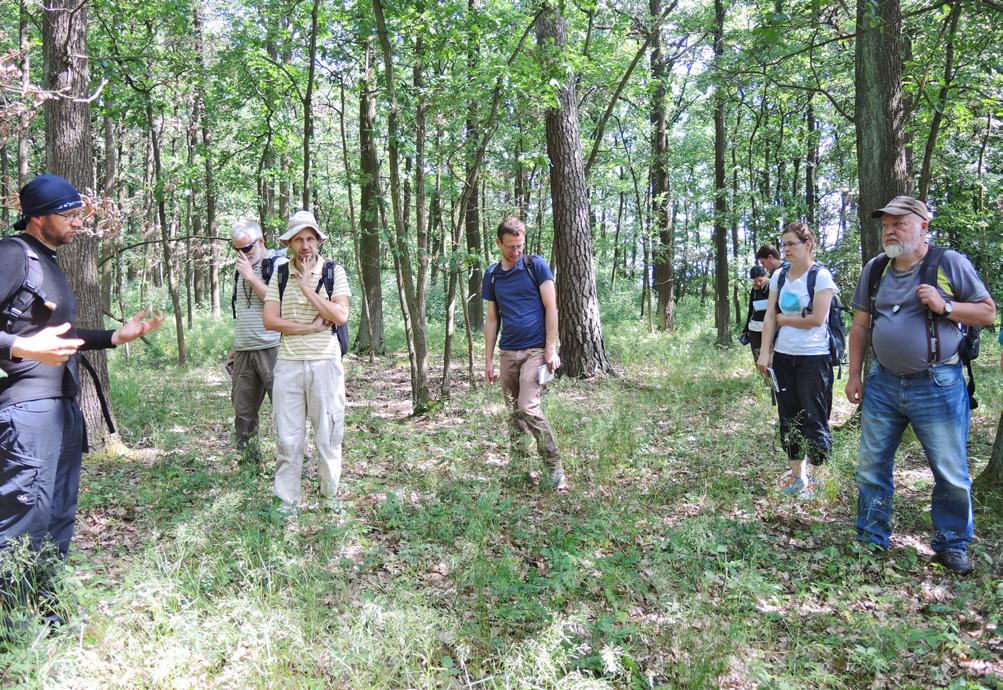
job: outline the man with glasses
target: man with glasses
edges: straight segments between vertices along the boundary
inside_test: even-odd
[[[849,372],[845,393],[851,404],[862,404],[860,453],[856,474],[858,493],[856,528],[858,540],[887,550],[892,532],[893,467],[895,454],[907,425],[911,425],[924,449],[935,479],[931,505],[934,561],[961,575],[973,570],[966,551],[973,538],[973,515],[967,454],[970,406],[959,354],[964,337],[960,326],[991,326],[997,309],[970,261],[958,252],[931,247],[926,239],[930,216],[925,203],[910,196],[898,196],[871,215],[882,220],[881,240],[885,252],[867,262],[851,302],[855,311],[849,338]],[[861,377],[862,359],[869,339],[876,357],[865,386]],[[935,279],[923,280],[928,258],[939,256]]]
[[[59,557],[67,555],[74,528],[82,454],[86,448],[84,421],[76,399],[80,390],[77,355],[78,350],[111,348],[140,337],[160,327],[162,315],[144,321],[142,310],[117,330],[77,328],[77,302],[64,273],[55,260],[58,247],[71,243],[83,225],[83,202],[78,192],[62,177],[41,174],[20,190],[21,216],[13,226],[23,233],[0,241],[0,385],[0,559],[4,559],[13,539],[26,536],[35,552],[54,547]],[[0,611],[12,603],[10,583],[0,582]]]
[[[259,426],[259,410],[266,394],[271,397],[274,368],[281,334],[264,328],[262,314],[270,279],[277,265],[286,260],[280,255],[274,255],[266,249],[259,224],[252,220],[241,220],[232,227],[232,246],[236,251],[234,292],[231,304],[235,323],[234,346],[228,359],[232,366],[232,384],[231,397],[235,412],[234,429],[237,448],[250,460],[257,461],[259,457],[257,438]]]

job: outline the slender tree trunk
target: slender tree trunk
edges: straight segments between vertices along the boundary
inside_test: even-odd
[[[565,74],[566,83],[557,89],[557,107],[548,109],[545,114],[547,150],[551,166],[550,180],[554,227],[554,258],[556,270],[562,369],[568,375],[579,378],[614,373],[605,351],[596,288],[592,241],[589,220],[589,197],[585,176],[574,75]],[[543,8],[536,22],[537,37],[542,56],[545,74],[557,73],[557,62],[551,58],[554,52],[564,50],[566,42],[566,28],[556,5]]]
[[[871,213],[897,195],[905,194],[908,187],[908,173],[904,145],[905,114],[901,82],[902,60],[901,16],[899,0],[857,0],[855,56],[855,121],[858,174],[858,213],[860,222],[862,259],[865,262],[880,252],[880,219],[871,219]]]
[[[303,145],[302,209],[313,208],[310,203],[311,195],[311,156],[312,138],[314,132],[312,102],[315,78],[319,8],[320,0],[314,0],[312,7],[307,72],[307,82],[303,100],[303,120],[304,124]]]
[[[929,134],[925,146],[919,181],[918,198],[926,202],[928,197],[932,165],[932,160],[940,130],[944,119],[944,114],[954,74],[954,62],[955,40],[962,6],[960,1],[956,0],[952,5],[951,11],[947,21],[949,25],[945,49],[945,63],[943,80],[931,122]]]
[[[651,194],[654,213],[654,223],[658,238],[658,244],[653,253],[654,271],[654,285],[657,295],[658,317],[658,329],[670,332],[674,329],[674,278],[673,231],[668,214],[670,190],[668,172],[668,132],[665,108],[666,92],[666,80],[669,76],[669,66],[663,48],[663,32],[661,28],[662,0],[649,0],[650,13],[656,23],[653,29],[655,36],[651,41],[651,69],[654,86],[650,116],[652,132]]]
[[[819,156],[819,138],[813,99],[809,99],[806,121],[807,133],[809,139],[805,170],[805,188],[806,220],[811,227],[815,228],[817,222],[816,217],[817,193],[816,184],[816,172]]]
[[[715,98],[714,116],[715,138],[714,152],[715,162],[715,210],[714,229],[715,251],[715,322],[717,330],[716,344],[723,346],[730,346],[732,342],[728,291],[727,218],[725,154],[726,147],[725,110],[725,99],[722,84],[718,83],[715,87]],[[715,28],[714,51],[716,60],[720,60],[723,53],[723,37],[725,14],[723,0],[715,0]]]
[[[10,181],[10,163],[7,144],[5,140],[4,142],[0,142],[0,199],[7,199],[11,192],[9,181]],[[10,211],[5,203],[0,203],[0,235],[5,235],[10,225]]]
[[[483,328],[483,305],[480,295],[483,271],[479,258],[482,250],[480,208],[479,198],[477,192],[478,179],[475,168],[480,166],[476,161],[480,132],[478,117],[477,97],[474,87],[474,76],[477,70],[479,43],[475,38],[475,32],[470,30],[467,49],[467,71],[468,91],[466,125],[466,171],[465,178],[474,180],[474,186],[466,209],[465,228],[467,253],[478,260],[470,263],[465,299],[467,303],[471,330],[480,332]],[[480,10],[480,0],[468,0],[468,20],[472,29]]]
[[[22,188],[29,180],[29,159],[31,130],[30,124],[33,113],[30,109],[26,109],[21,113],[18,131],[17,166],[18,178],[18,189]],[[31,49],[29,35],[29,17],[27,0],[21,0],[19,10],[19,45],[22,52],[21,68],[22,72],[22,89],[27,89],[30,84],[30,61]],[[65,3],[61,3],[55,6],[62,7],[62,11],[66,11],[64,7]],[[83,87],[86,89],[86,80]]]
[[[399,107],[397,99],[394,71],[393,55],[386,29],[382,4],[382,0],[373,0],[373,7],[384,60],[386,85],[389,111],[388,124],[390,168],[389,172],[393,215],[394,258],[402,301],[402,308],[408,340],[412,380],[412,401],[415,414],[424,414],[428,409],[431,399],[428,376],[427,339],[425,314],[420,311],[415,279],[412,270],[410,251],[406,238],[406,220],[403,211],[400,171],[400,152]]]
[[[87,7],[70,0],[53,0],[43,7],[43,42],[45,85],[47,89],[73,96],[46,100],[45,105],[46,133],[46,157],[48,170],[64,177],[79,190],[94,190],[89,108],[88,103],[89,69],[87,55]],[[96,237],[82,234],[59,252],[59,261],[65,272],[78,304],[77,326],[85,328],[104,328],[97,265],[98,241]],[[93,379],[81,371],[80,405],[83,412],[92,449],[100,449],[113,439],[104,422]],[[107,392],[109,384],[105,351],[97,350],[84,354],[97,371],[100,385]]]
[[[377,148],[374,53],[371,37],[365,36],[363,40],[363,67],[360,82],[359,108],[361,177],[360,182],[360,275],[368,304],[368,314],[364,311],[362,315],[363,323],[356,336],[355,351],[360,354],[369,353],[385,355],[383,302],[382,289],[379,201],[379,161]]]

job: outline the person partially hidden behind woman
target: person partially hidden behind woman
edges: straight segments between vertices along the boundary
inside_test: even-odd
[[[764,267],[757,265],[750,269],[749,275],[753,285],[749,298],[747,319],[742,332],[743,337],[742,342],[751,346],[754,363],[757,363],[761,350],[763,324],[768,303],[769,293],[769,276],[767,271]]]
[[[769,301],[765,316],[762,337],[762,349],[756,366],[769,381],[771,365],[776,380],[781,442],[791,464],[781,483],[783,493],[806,499],[815,499],[820,487],[816,472],[831,453],[832,441],[828,422],[832,405],[833,372],[829,352],[827,321],[830,306],[838,289],[829,270],[813,262],[816,237],[806,223],[797,222],[787,225],[782,237],[783,254],[790,265],[775,272],[770,280]]]

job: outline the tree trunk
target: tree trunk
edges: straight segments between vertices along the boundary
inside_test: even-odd
[[[657,295],[658,317],[658,329],[670,332],[674,329],[674,274],[673,229],[668,215],[670,187],[667,168],[668,134],[665,109],[666,89],[665,81],[670,75],[663,47],[663,32],[659,21],[662,13],[662,0],[650,0],[650,12],[656,23],[653,29],[655,35],[651,42],[651,70],[654,86],[650,116],[652,131],[651,196],[654,212],[654,222],[658,237],[658,244],[654,252],[654,284]]]
[[[400,176],[400,154],[399,105],[397,100],[392,49],[387,34],[381,0],[373,0],[373,7],[384,60],[386,85],[389,111],[388,124],[390,168],[389,172],[393,218],[394,259],[408,344],[412,389],[412,401],[415,414],[423,414],[428,411],[431,400],[428,377],[427,339],[425,314],[419,310],[419,301],[412,269],[410,252],[406,236],[406,219],[403,212],[402,195]]]
[[[45,85],[47,89],[71,96],[45,100],[47,169],[65,178],[80,191],[94,190],[89,107],[87,102],[89,79],[87,52],[87,7],[72,0],[53,0],[43,6],[43,40]],[[98,238],[81,233],[73,243],[61,249],[59,259],[78,303],[77,326],[85,328],[104,328],[97,263]],[[94,451],[103,448],[112,438],[103,418],[92,377],[81,372],[80,404],[87,427],[90,446]],[[89,351],[84,355],[97,371],[100,385],[107,392],[109,384],[106,354],[104,350]]]
[[[31,108],[27,108],[21,113],[18,131],[17,165],[18,177],[18,189],[22,188],[29,180],[29,160],[31,131],[30,124],[34,112]],[[21,0],[19,11],[19,44],[22,55],[21,67],[22,73],[22,89],[26,91],[30,84],[30,62],[31,48],[29,34],[29,17],[27,0]],[[86,90],[87,84],[86,78],[83,83],[82,95]],[[49,84],[50,75],[46,70],[46,80]],[[52,170],[51,158],[48,169]],[[55,12],[61,10],[51,10]]]
[[[977,494],[982,495],[988,492],[1003,493],[1003,414],[1001,414],[989,462],[983,471],[976,479],[973,486]]]
[[[547,151],[551,166],[550,175],[554,230],[554,254],[562,364],[563,372],[573,377],[587,377],[614,372],[605,351],[597,296],[589,211],[588,191],[586,186],[574,74],[560,77],[566,84],[557,88],[557,108],[549,108],[545,113]],[[550,57],[553,51],[565,50],[566,30],[562,17],[555,5],[543,8],[537,19],[536,28],[545,75],[560,72],[558,62]]]
[[[716,344],[729,347],[732,343],[728,289],[727,220],[725,153],[726,143],[725,116],[725,100],[722,86],[719,82],[715,87],[714,127],[715,131],[714,155],[715,161],[715,216],[714,223],[715,259],[715,322],[717,330]],[[723,0],[715,0],[715,30],[714,47],[715,59],[720,60],[723,53],[723,35],[725,15]]]
[[[805,172],[805,189],[806,219],[809,225],[814,229],[816,225],[816,207],[817,203],[816,172],[819,156],[819,147],[818,132],[813,100],[809,99],[807,117],[807,134],[809,138]]]
[[[955,39],[961,11],[961,3],[957,1],[952,4],[952,8],[947,21],[949,25],[945,49],[945,61],[943,81],[937,99],[924,152],[919,181],[918,198],[926,202],[928,196],[930,181],[933,155],[944,118],[944,113],[954,74],[954,61]]]
[[[358,331],[354,348],[357,353],[385,354],[381,264],[381,252],[379,210],[379,161],[377,147],[374,54],[371,38],[364,37],[364,60],[360,88],[359,106],[361,179],[360,184],[360,249],[361,278],[368,308],[362,315],[362,324]]]
[[[857,0],[854,86],[856,104],[855,121],[858,174],[858,211],[860,223],[862,260],[866,261],[881,251],[880,239],[881,221],[871,218],[871,213],[894,197],[907,193],[908,175],[904,145],[905,111],[903,103],[901,78],[902,64],[901,16],[899,0]]]
[[[311,195],[311,149],[314,130],[313,121],[312,100],[315,78],[319,6],[321,0],[314,0],[311,13],[310,42],[309,46],[306,89],[303,98],[303,120],[304,124],[303,141],[302,209],[308,209],[313,207],[310,203]]]
[[[466,123],[466,170],[465,179],[474,179],[474,186],[466,210],[465,227],[467,254],[477,261],[470,261],[465,299],[468,305],[466,312],[469,316],[471,330],[480,332],[484,327],[483,303],[480,297],[483,270],[479,259],[482,252],[480,208],[479,197],[477,193],[478,178],[476,174],[476,161],[479,139],[477,96],[473,87],[479,48],[478,41],[474,39],[475,32],[470,31],[467,49],[467,70],[468,93]],[[468,0],[468,21],[472,26],[480,10],[480,0]]]

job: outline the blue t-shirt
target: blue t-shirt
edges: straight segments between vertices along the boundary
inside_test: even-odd
[[[523,257],[509,270],[502,270],[500,262],[485,272],[482,288],[482,299],[495,302],[501,323],[501,336],[498,348],[505,350],[520,350],[545,346],[546,336],[545,312],[538,288],[526,268],[526,260],[532,261],[534,274],[538,284],[553,280],[553,274],[547,262],[539,256]],[[493,286],[491,275],[495,273]]]

